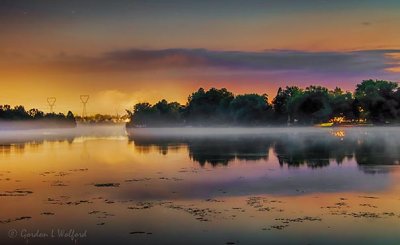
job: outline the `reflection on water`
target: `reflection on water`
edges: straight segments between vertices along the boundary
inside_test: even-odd
[[[127,244],[205,244],[397,244],[400,239],[398,231],[400,227],[400,176],[398,166],[400,158],[400,133],[397,128],[373,129],[353,128],[346,129],[278,130],[266,129],[255,134],[195,135],[165,135],[161,137],[138,135],[126,136],[122,128],[110,128],[103,129],[88,128],[72,134],[65,132],[43,132],[38,135],[31,132],[23,137],[16,138],[0,136],[0,244],[7,244]],[[22,237],[9,238],[9,229],[49,232],[54,229],[73,229],[77,232],[88,231],[85,237],[75,239]]]
[[[159,138],[155,137],[137,136],[133,135],[129,137],[130,141],[134,142],[136,149],[142,152],[150,152],[151,147],[155,147],[163,154],[167,155],[169,150],[179,147],[188,147],[189,157],[203,166],[207,163],[215,166],[219,164],[226,165],[230,162],[236,160],[267,160],[269,151],[272,149],[279,160],[280,165],[286,164],[291,167],[297,167],[302,165],[306,165],[312,168],[328,166],[333,161],[338,164],[342,163],[345,159],[350,160],[354,158],[359,165],[392,165],[399,164],[400,154],[400,133],[396,130],[392,129],[386,130],[376,130],[348,129],[347,137],[344,129],[308,133],[292,132],[275,134],[271,133],[266,135],[257,136],[251,135],[230,136],[214,137],[210,136],[204,137],[186,137],[172,136]]]

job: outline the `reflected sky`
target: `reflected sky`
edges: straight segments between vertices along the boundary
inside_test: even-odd
[[[113,194],[113,197],[124,199],[151,199],[155,200],[173,198],[186,199],[265,194],[284,195],[297,195],[324,192],[351,192],[355,191],[368,192],[384,191],[392,185],[390,172],[396,170],[399,163],[400,153],[397,130],[389,129],[378,130],[372,129],[323,129],[285,130],[257,129],[256,133],[242,133],[217,135],[213,133],[200,135],[168,134],[160,137],[137,134],[124,135],[123,131],[114,127],[104,128],[84,128],[72,135],[63,131],[54,131],[50,133],[35,135],[32,131],[26,142],[4,140],[0,147],[0,152],[4,155],[24,155],[24,157],[41,152],[52,152],[62,150],[66,157],[65,162],[80,151],[81,160],[94,164],[107,160],[114,164],[116,160],[136,165],[138,159],[145,164],[141,172],[122,179],[128,169],[109,169],[110,173],[121,178],[114,181],[127,183],[138,182],[133,189],[129,184],[121,186],[118,193]],[[168,174],[164,174],[163,168],[168,168]],[[118,154],[109,151],[114,148]],[[171,197],[171,190],[175,193]]]

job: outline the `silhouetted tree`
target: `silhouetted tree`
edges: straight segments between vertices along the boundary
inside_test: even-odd
[[[41,126],[55,127],[62,126],[72,127],[76,126],[76,122],[73,113],[69,111],[66,117],[63,113],[54,114],[56,113],[49,113],[45,114],[45,113],[39,110],[34,108],[27,111],[24,107],[20,105],[13,108],[9,105],[0,105],[0,121],[41,121],[46,123]],[[30,127],[39,127],[39,124],[24,124]],[[11,126],[7,126],[7,128],[17,129],[18,126],[13,127],[11,124]]]
[[[170,125],[176,125],[181,123],[182,106],[176,102],[169,103],[165,100],[161,100],[154,105],[147,103],[139,103],[135,105],[133,113],[127,112],[131,115],[131,120],[128,126],[140,125],[147,126]]]
[[[210,124],[223,123],[227,121],[229,114],[229,107],[231,102],[234,98],[234,95],[225,88],[220,89],[212,88],[206,92],[202,87],[198,91],[189,96],[187,104],[185,110],[185,119],[189,122],[193,124],[200,124],[205,123]]]
[[[359,107],[361,112],[361,116],[375,123],[383,123],[393,121],[398,118],[398,111],[400,102],[398,96],[398,83],[381,80],[373,80],[365,80],[360,84],[357,85],[355,92],[355,98],[357,99]]]
[[[310,124],[319,123],[328,120],[331,114],[332,114],[332,110],[329,104],[329,100],[328,89],[318,86],[308,86],[305,90],[291,98],[290,108],[294,118],[301,124]]]
[[[182,106],[177,102],[173,102],[169,103],[165,100],[162,100],[157,103],[154,106],[158,113],[159,121],[164,124],[174,124],[181,123],[181,114]]]
[[[255,94],[246,94],[244,95],[238,95],[231,101],[230,106],[230,114],[232,118],[234,123],[241,124],[245,124],[256,125],[265,124],[271,118],[272,114],[272,106],[268,102],[268,98],[266,94],[261,95]]]
[[[294,106],[297,100],[302,96],[303,92],[301,89],[295,86],[290,86],[292,87],[287,86],[285,89],[279,88],[276,96],[272,102],[275,116],[274,115],[275,119],[278,123],[284,123],[286,122],[293,123],[294,119],[294,112],[295,114]]]
[[[358,113],[355,113],[356,108],[354,106],[354,102],[352,94],[349,92],[343,92],[340,88],[336,87],[333,91],[329,91],[329,103],[331,107],[332,113],[331,118],[334,117],[344,117],[348,119],[355,119],[357,115],[356,114]]]

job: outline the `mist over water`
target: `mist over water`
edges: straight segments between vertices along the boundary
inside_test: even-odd
[[[231,160],[237,159],[252,160],[261,159],[267,157],[270,147],[278,157],[280,164],[288,164],[292,166],[305,164],[316,167],[328,165],[331,159],[340,164],[344,159],[355,157],[357,162],[361,164],[375,164],[379,165],[398,164],[400,157],[400,130],[396,127],[324,128],[307,128],[302,128],[140,128],[129,131],[129,140],[133,141],[137,146],[157,146],[165,155],[169,148],[181,143],[188,146],[190,156],[202,164],[208,162],[212,164],[226,164]],[[209,153],[203,154],[206,158],[201,157],[202,153]]]
[[[147,148],[156,147],[160,153],[166,155],[171,150],[181,147],[186,147],[190,158],[202,165],[208,164],[215,165],[225,165],[232,161],[239,160],[267,160],[271,151],[276,155],[280,165],[286,164],[291,167],[306,165],[310,167],[321,167],[328,166],[332,161],[340,164],[346,159],[354,159],[359,165],[399,165],[400,153],[400,127],[358,127],[338,128],[297,127],[264,128],[226,127],[194,128],[190,127],[178,128],[145,128],[125,129],[124,125],[104,126],[95,126],[80,124],[74,128],[62,128],[19,130],[5,130],[0,132],[0,141],[1,145],[14,144],[22,144],[31,142],[60,141],[66,141],[72,143],[78,139],[87,138],[113,138],[126,139],[128,144],[133,143],[138,150],[143,150]]]
[[[96,126],[87,125],[83,124],[78,124],[77,127],[71,127],[65,128],[61,127],[47,128],[44,127],[40,128],[29,129],[23,130],[0,130],[0,143],[22,143],[32,141],[40,141],[51,140],[55,141],[62,140],[72,141],[74,138],[81,137],[126,137],[126,134],[124,125]],[[30,128],[30,122],[19,122],[26,128]]]

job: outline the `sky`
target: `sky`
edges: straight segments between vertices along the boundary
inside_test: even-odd
[[[0,0],[0,104],[22,105],[48,111],[47,97],[56,97],[55,111],[81,113],[82,109],[79,97],[82,93],[91,95],[87,106],[88,113],[122,114],[139,102],[155,102],[163,98],[184,103],[189,95],[199,88],[224,87],[235,93],[267,93],[272,101],[278,87],[292,85],[303,87],[313,84],[334,88],[338,86],[353,92],[356,84],[365,79],[383,79],[400,82],[400,1],[382,0],[352,0],[340,1],[316,0],[292,1],[288,0],[272,1],[242,0],[162,1],[46,0]]]

